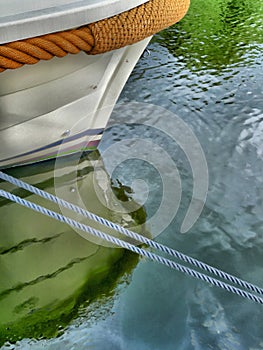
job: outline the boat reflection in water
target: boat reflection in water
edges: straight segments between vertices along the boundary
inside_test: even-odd
[[[67,225],[1,198],[0,205],[0,213],[1,217],[0,228],[0,273],[1,277],[0,292],[0,345],[7,341],[13,342],[25,337],[30,338],[50,337],[59,334],[63,329],[75,316],[79,315],[79,307],[88,312],[90,302],[98,297],[103,301],[102,296],[113,290],[118,278],[132,269],[135,265],[138,259],[135,255],[122,249],[109,247],[91,242],[90,238],[86,239],[82,237]],[[94,173],[93,161],[98,162],[99,153],[96,151],[88,156],[84,156],[78,164],[76,183],[72,186],[72,179],[75,175],[75,170],[71,162],[63,158],[63,174],[55,182],[58,193],[64,193],[66,197],[71,194],[80,193],[86,209],[122,225],[127,227],[136,226],[140,233],[144,233],[145,211],[141,208],[133,213],[124,215],[120,213],[122,204],[126,201],[133,202],[127,198],[127,188],[96,180]],[[46,162],[38,166],[34,165],[12,170],[12,175],[18,176],[25,181],[54,194],[54,163]],[[15,194],[56,211],[61,212],[56,205],[7,183],[2,182],[1,187]],[[117,207],[115,212],[107,208],[108,199]],[[85,218],[73,217],[84,223],[90,224]],[[77,188],[73,187],[77,183]]]

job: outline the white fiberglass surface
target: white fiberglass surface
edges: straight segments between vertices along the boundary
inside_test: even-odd
[[[91,6],[110,3],[120,3],[120,0],[112,0],[108,1],[102,0],[83,0],[79,1],[71,0],[37,0],[39,1],[31,0],[22,0],[24,1],[16,0],[11,0],[7,1],[1,0],[0,3],[1,10],[0,17],[13,16],[19,14],[24,14],[35,11],[49,12],[56,10],[66,10],[72,8],[77,8],[83,6]],[[129,1],[126,6],[128,7],[133,2]],[[142,3],[146,1],[140,1]]]
[[[47,0],[35,1],[31,0],[23,1],[16,0],[8,1],[0,0],[0,43],[4,43],[44,34],[66,29],[72,28],[113,16],[140,5],[149,0],[134,0],[130,1],[116,0],[82,0],[78,1],[68,0]]]

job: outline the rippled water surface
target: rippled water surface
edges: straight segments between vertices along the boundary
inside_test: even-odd
[[[135,159],[126,160],[115,169],[113,177],[134,188],[134,199],[144,203],[149,219],[156,216],[163,199],[164,182],[172,170],[160,155],[160,148],[165,149],[178,169],[182,185],[182,196],[179,210],[169,225],[156,239],[161,242],[217,267],[263,287],[263,83],[263,30],[262,26],[263,6],[261,0],[193,0],[188,15],[178,24],[154,37],[149,47],[150,53],[145,53],[137,65],[124,90],[110,122],[111,126],[105,134],[100,149],[106,165],[110,169],[114,158],[118,158],[118,152],[129,152],[138,140],[151,140],[151,148],[141,148],[141,155]],[[102,317],[93,317],[91,322],[89,315],[73,322],[62,336],[56,339],[31,342],[23,341],[15,348],[28,349],[126,349],[130,350],[193,349],[263,349],[263,306],[234,295],[146,260],[141,260],[134,271],[129,286],[119,288],[109,312],[105,312]],[[164,134],[145,126],[153,121],[161,121],[163,116],[161,106],[183,120],[192,130],[202,146],[208,166],[209,184],[206,202],[201,215],[190,231],[184,234],[180,233],[180,227],[191,199],[193,187],[192,173],[186,156],[174,141]],[[118,150],[112,148],[112,158],[105,153],[107,148],[119,142]],[[158,224],[167,221],[166,215],[157,217]],[[136,108],[131,112],[129,101],[137,101]],[[149,104],[157,106],[147,113]]]

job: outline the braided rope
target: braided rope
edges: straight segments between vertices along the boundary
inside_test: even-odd
[[[0,196],[40,213],[67,224],[74,228],[81,230],[84,232],[91,234],[96,237],[104,240],[122,248],[129,250],[142,256],[176,270],[211,284],[260,304],[263,304],[263,299],[256,295],[221,281],[175,262],[127,242],[115,237],[111,236],[89,226],[83,224],[77,221],[41,206],[21,198],[3,190],[0,190]]]
[[[130,230],[101,217],[73,204],[55,196],[34,186],[29,184],[0,171],[0,179],[4,180],[41,197],[73,211],[98,223],[115,230],[120,233],[126,235],[126,236],[144,244],[147,244],[148,246],[165,253],[180,260],[190,264],[225,280],[259,294],[263,296],[263,289],[257,286],[211,266],[191,257],[181,253],[178,251],[161,244]]]
[[[80,28],[40,36],[0,45],[0,72],[10,69],[14,69],[19,68],[26,64],[32,65],[42,60],[49,60],[54,57],[63,57],[68,54],[76,54],[83,50],[89,54],[99,54],[113,50],[138,42],[179,21],[185,14],[189,6],[190,0],[151,0],[146,3],[117,15],[88,25]]]

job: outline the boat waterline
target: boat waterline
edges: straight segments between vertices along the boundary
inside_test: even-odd
[[[1,106],[0,127],[0,135],[2,142],[0,153],[0,167],[15,166],[48,159],[70,153],[93,150],[98,144],[116,101],[134,66],[149,42],[150,38],[138,43],[115,51],[100,55],[94,60],[93,56],[82,54],[77,56],[73,63],[71,57],[66,57],[62,60],[53,60],[49,62],[42,62],[32,67],[24,67],[16,71],[5,73],[1,77],[3,84],[0,99]],[[60,76],[54,79],[51,73],[59,66]],[[31,79],[35,71],[39,80]],[[18,91],[14,91],[16,84],[19,80]]]

